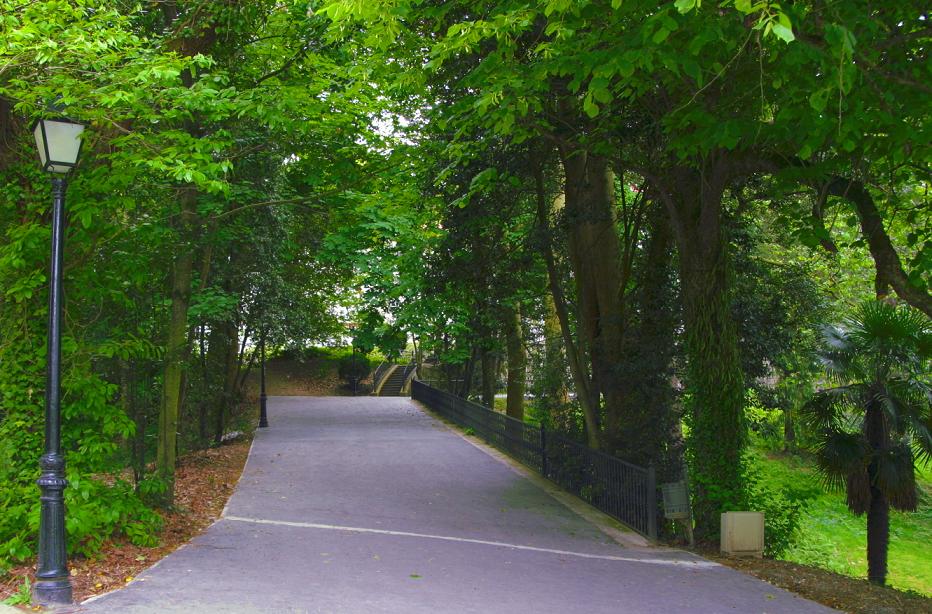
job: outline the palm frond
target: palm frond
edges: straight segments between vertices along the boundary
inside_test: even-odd
[[[871,356],[879,370],[894,369],[915,371],[921,367],[926,339],[929,334],[929,319],[923,314],[906,306],[896,306],[880,301],[867,301],[860,306],[855,316],[847,321],[845,331],[852,351],[860,355]]]
[[[871,501],[870,480],[867,467],[862,465],[857,467],[850,472],[846,478],[846,504],[850,511],[857,516],[862,515],[868,511]]]
[[[824,325],[821,329],[824,344],[829,352],[836,352],[843,355],[852,355],[851,346],[852,345],[848,337],[847,329],[843,327],[834,325]]]
[[[912,451],[907,442],[900,441],[890,448],[876,453],[872,462],[873,474],[873,483],[887,498],[891,506],[902,511],[915,511],[917,504],[917,494]]]
[[[912,415],[924,415],[932,412],[932,385],[918,378],[912,377],[895,377],[884,382],[885,394],[895,399],[899,407],[898,411]]]
[[[818,468],[823,478],[823,482],[829,489],[837,490],[844,486],[851,488],[849,477],[861,469],[865,469],[870,461],[870,449],[868,444],[860,433],[854,433],[839,431],[824,431],[819,439],[820,443],[815,451]]]
[[[932,462],[932,416],[926,415],[927,416],[913,418],[910,430],[911,432],[910,442],[912,446],[914,457],[918,463],[925,464]]]
[[[808,426],[815,431],[837,431],[841,430],[846,420],[846,410],[853,408],[858,408],[863,404],[867,389],[865,385],[858,383],[830,388],[819,391],[800,408],[800,418]]]
[[[817,353],[817,357],[829,377],[836,381],[842,381],[846,374],[851,371],[857,356],[844,328],[836,326],[827,325],[822,328],[823,349]]]

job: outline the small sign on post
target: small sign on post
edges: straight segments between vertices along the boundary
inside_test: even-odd
[[[688,484],[687,480],[684,479],[677,482],[667,483],[661,485],[665,518],[672,520],[679,520],[683,521],[690,546],[694,546],[694,542]]]
[[[690,511],[688,489],[685,480],[669,483],[661,485],[662,492],[665,518],[674,520],[685,519],[690,518]]]

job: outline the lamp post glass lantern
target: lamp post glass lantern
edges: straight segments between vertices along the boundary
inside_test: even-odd
[[[72,602],[72,589],[67,563],[64,498],[63,492],[67,485],[65,477],[65,461],[61,449],[61,422],[60,399],[62,294],[63,245],[65,218],[65,195],[68,173],[76,166],[81,147],[81,135],[85,126],[66,119],[40,119],[33,128],[43,170],[52,173],[52,194],[53,198],[52,221],[45,422],[45,449],[40,461],[41,474],[37,482],[41,492],[38,560],[33,599],[40,604],[64,604]]]
[[[34,134],[43,170],[59,174],[66,174],[72,170],[77,162],[81,146],[81,136],[84,130],[84,125],[65,119],[59,118],[55,119],[39,119],[34,126]]]

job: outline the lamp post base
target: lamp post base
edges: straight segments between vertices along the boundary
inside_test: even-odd
[[[68,579],[61,580],[45,580],[37,581],[33,587],[32,599],[34,604],[43,606],[54,605],[73,604],[73,598],[72,587]]]
[[[72,604],[72,588],[67,563],[65,512],[63,493],[68,484],[65,478],[65,462],[63,457],[54,451],[44,455],[40,460],[41,474],[37,482],[41,492],[40,501],[40,517],[36,581],[33,593],[33,600],[39,604]]]
[[[269,425],[267,417],[267,396],[263,393],[260,397],[260,409],[259,428],[267,428]]]

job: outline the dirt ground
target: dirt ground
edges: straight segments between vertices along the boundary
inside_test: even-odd
[[[766,559],[721,557],[718,552],[699,552],[706,557],[733,568],[737,569],[812,600],[851,614],[923,614],[932,613],[932,599],[918,594],[870,584],[867,580],[858,579],[817,568],[779,560]]]
[[[352,391],[339,379],[336,362],[324,361],[312,358],[305,361],[281,359],[273,359],[268,362],[266,371],[267,391],[268,396],[342,396],[351,395]],[[250,396],[257,396],[259,388],[259,372],[254,368],[247,381]]]

